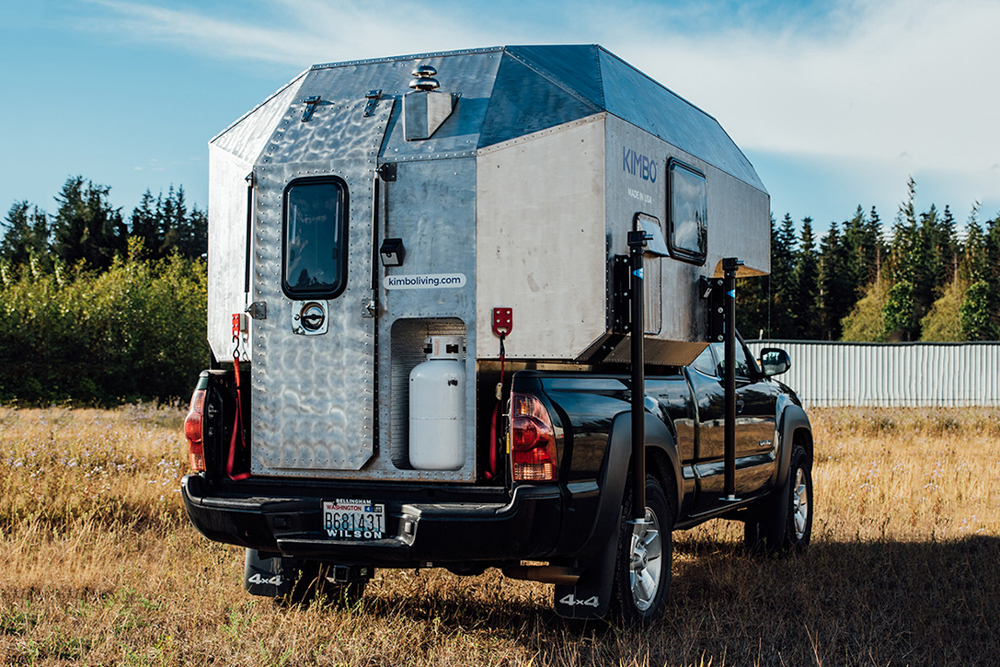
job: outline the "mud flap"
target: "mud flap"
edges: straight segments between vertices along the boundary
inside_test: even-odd
[[[602,619],[608,612],[612,594],[619,537],[617,529],[609,537],[602,551],[591,555],[589,559],[578,559],[574,564],[585,571],[575,586],[559,585],[554,586],[554,606],[558,615],[565,618],[582,619]]]
[[[244,584],[246,591],[253,595],[273,597],[283,596],[291,590],[295,582],[296,570],[289,560],[278,555],[267,556],[254,549],[246,549]]]

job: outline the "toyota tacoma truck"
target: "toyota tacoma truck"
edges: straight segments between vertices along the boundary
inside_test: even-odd
[[[736,278],[769,272],[770,200],[752,166],[715,119],[597,45],[501,47],[314,65],[211,140],[210,157],[208,337],[213,359],[199,379],[185,424],[192,470],[181,482],[185,507],[194,526],[209,539],[246,547],[244,586],[252,594],[299,600],[317,591],[356,598],[377,568],[445,568],[458,575],[477,575],[494,566],[510,577],[553,584],[556,612],[571,618],[601,618],[612,608],[628,622],[652,622],[664,609],[670,582],[672,533],[717,518],[744,521],[748,546],[775,551],[802,550],[811,533],[813,446],[809,421],[795,393],[773,379],[791,364],[785,351],[766,347],[755,360],[734,331]]]

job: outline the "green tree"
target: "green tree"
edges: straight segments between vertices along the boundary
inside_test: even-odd
[[[995,298],[987,281],[981,280],[971,285],[966,291],[964,300],[960,308],[960,326],[965,339],[971,341],[980,341],[997,340],[1000,336],[1000,332],[995,324],[995,310],[993,306]]]
[[[771,249],[772,253],[771,270],[768,285],[769,289],[768,336],[772,338],[795,338],[796,334],[793,319],[793,313],[796,307],[795,302],[794,272],[796,240],[795,225],[790,215],[786,213],[779,226],[774,226],[772,217],[771,234]]]
[[[965,240],[961,247],[961,256],[958,273],[961,279],[970,284],[986,279],[989,273],[986,239],[983,229],[978,220],[979,204],[978,202],[973,205],[967,225]]]
[[[819,257],[818,278],[820,288],[819,295],[819,307],[822,338],[828,340],[839,340],[841,336],[841,320],[847,316],[856,299],[855,295],[857,286],[849,269],[850,259],[848,250],[842,240],[837,223],[832,223],[828,232],[821,240]]]
[[[803,220],[803,227],[800,235],[798,248],[795,254],[795,266],[793,271],[794,301],[789,304],[795,328],[795,338],[814,339],[822,338],[822,328],[818,318],[819,310],[819,265],[812,228],[812,219],[806,216]]]
[[[934,302],[927,315],[923,317],[920,323],[921,336],[919,340],[927,342],[961,342],[967,339],[962,330],[960,318],[960,309],[963,302],[967,285],[960,279],[956,277],[947,286],[940,297]]]
[[[142,239],[145,256],[157,259],[167,257],[176,251],[183,257],[191,259],[202,257],[207,251],[207,215],[196,208],[188,209],[183,188],[170,186],[165,197],[162,192],[154,199],[147,189],[139,204],[133,211],[130,222],[131,235]]]
[[[52,221],[53,250],[56,256],[71,266],[82,262],[87,268],[106,269],[110,266],[115,255],[125,252],[128,232],[119,210],[111,207],[108,199],[110,187],[96,185],[80,176],[68,178],[56,200],[60,206]]]
[[[852,301],[860,297],[864,288],[878,277],[882,253],[880,229],[877,224],[873,227],[860,204],[853,217],[844,223],[842,241],[845,257],[845,279],[848,284]],[[873,207],[872,214],[877,222],[877,214]]]
[[[4,227],[6,228],[0,245],[0,257],[14,267],[26,266],[34,257],[36,262],[42,262],[49,266],[48,248],[49,224],[47,214],[24,200],[13,204],[5,218]]]
[[[876,279],[863,290],[863,296],[853,307],[849,315],[842,320],[842,340],[853,342],[885,342],[886,338],[883,311],[888,297],[888,285],[885,279]]]
[[[890,287],[887,293],[887,298],[882,310],[886,338],[892,342],[913,340],[914,332],[919,329],[919,321],[914,304],[914,286],[909,280],[901,280]]]

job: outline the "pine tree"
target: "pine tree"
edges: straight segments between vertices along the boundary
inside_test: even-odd
[[[796,239],[794,222],[787,212],[777,228],[772,221],[771,234],[771,273],[769,279],[770,302],[769,311],[769,338],[796,338],[795,326],[792,317],[796,307],[794,281],[795,249]]]
[[[803,219],[803,228],[800,236],[798,249],[795,254],[795,266],[793,272],[794,294],[794,302],[789,304],[793,309],[792,316],[795,327],[795,338],[818,339],[823,337],[818,315],[819,307],[819,273],[818,260],[812,228],[812,219],[807,217]]]
[[[126,248],[128,231],[119,210],[111,207],[108,198],[110,187],[96,185],[80,176],[68,178],[56,200],[60,206],[52,221],[53,250],[58,258],[70,265],[75,265],[82,262],[87,268],[105,269],[110,266],[116,253],[123,253]]]
[[[908,341],[917,339],[919,332],[919,322],[923,314],[916,311],[917,304],[915,298],[916,287],[920,282],[926,259],[918,230],[914,205],[916,187],[912,176],[908,181],[908,195],[906,200],[900,205],[893,228],[893,237],[889,249],[889,263],[890,285],[887,294],[887,301],[883,309],[885,321],[886,333],[890,340],[901,340]]]
[[[4,225],[6,229],[0,244],[0,258],[8,262],[10,266],[16,267],[25,266],[33,259],[42,264],[43,268],[47,268],[50,261],[48,252],[49,223],[47,214],[24,200],[13,204],[6,216]]]
[[[856,285],[849,269],[848,251],[843,243],[837,223],[831,223],[830,229],[821,241],[820,248],[818,274],[819,288],[819,303],[821,330],[821,337],[826,340],[839,340],[841,333],[841,320],[846,317],[854,303]]]
[[[142,240],[144,255],[148,257],[156,254],[161,244],[156,206],[156,202],[148,188],[143,195],[138,206],[133,210],[130,220],[130,232],[132,237]]]

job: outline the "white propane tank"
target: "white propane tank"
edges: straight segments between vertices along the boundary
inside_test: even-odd
[[[458,470],[465,462],[465,390],[466,374],[462,354],[464,339],[460,336],[432,336],[426,340],[430,350],[425,361],[414,368],[409,375],[409,458],[412,468],[420,470]]]

